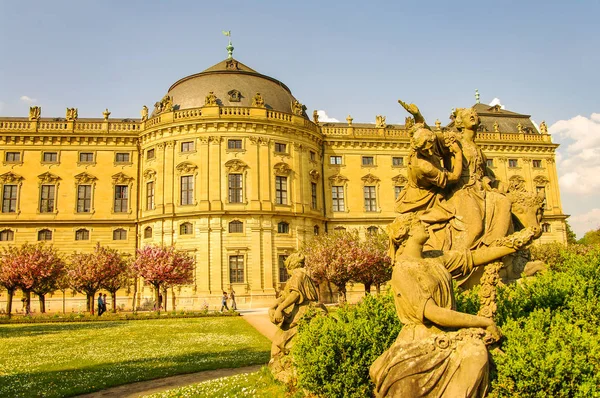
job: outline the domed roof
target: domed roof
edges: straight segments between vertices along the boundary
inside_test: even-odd
[[[176,82],[169,88],[168,95],[172,97],[174,109],[184,109],[201,107],[205,105],[206,96],[212,91],[217,99],[217,103],[221,106],[232,107],[251,107],[253,98],[258,92],[263,97],[265,108],[288,113],[293,113],[292,104],[296,100],[287,86],[276,79],[263,75],[234,59],[229,58],[199,73],[183,78]]]

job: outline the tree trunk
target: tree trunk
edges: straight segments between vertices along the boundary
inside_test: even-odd
[[[160,285],[154,285],[155,291],[155,301],[154,310],[156,311],[160,311],[160,307],[161,303],[159,302],[160,290]]]
[[[12,304],[14,293],[14,289],[7,289],[7,295],[6,312],[9,319],[11,316],[12,308]]]
[[[25,311],[26,315],[29,315],[31,311],[31,292],[27,290],[28,291],[23,291],[23,292],[25,299]]]
[[[371,289],[371,283],[366,283],[364,284],[365,290],[365,296],[366,296],[370,295]]]
[[[118,312],[116,310],[116,291],[112,292],[109,293],[111,293],[112,305],[112,312],[114,313]]]
[[[327,284],[330,295],[329,300],[332,304],[334,302],[333,293],[332,287],[330,282],[328,280]]]
[[[338,288],[340,300],[341,305],[346,303],[346,286],[344,285],[339,285]]]
[[[40,313],[44,313],[46,312],[45,301],[45,295],[43,294],[38,294],[39,303],[40,307]]]
[[[90,293],[86,293],[87,303],[87,308],[91,315],[94,315],[94,308],[95,308],[94,304],[95,292],[91,294]]]
[[[62,306],[62,313],[65,314],[66,310],[66,290],[62,290],[63,295]]]
[[[377,295],[380,295],[381,291],[381,286],[378,282],[378,284],[376,284],[376,291]]]
[[[137,309],[136,301],[137,295],[138,283],[138,279],[136,276],[134,279],[134,287],[132,299],[132,309],[133,313],[136,313]]]
[[[163,287],[162,301],[164,304],[164,310],[166,313],[167,309],[167,302],[168,291],[167,287]]]

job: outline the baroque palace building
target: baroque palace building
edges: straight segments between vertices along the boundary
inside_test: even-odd
[[[114,120],[107,109],[99,119],[78,118],[77,108],[69,108],[65,118],[41,117],[41,107],[31,107],[29,117],[0,117],[0,181],[3,197],[0,219],[0,245],[19,245],[26,242],[48,241],[64,253],[92,250],[97,241],[134,256],[136,248],[149,244],[175,245],[179,249],[189,251],[196,258],[195,283],[174,290],[178,309],[199,308],[207,301],[213,308],[224,290],[234,289],[240,307],[261,306],[271,302],[287,277],[282,261],[310,237],[340,228],[358,228],[364,233],[382,228],[395,218],[394,201],[406,183],[406,158],[409,148],[410,117],[404,125],[387,125],[383,116],[376,116],[376,124],[357,124],[349,116],[346,123],[320,123],[315,113],[312,121],[284,83],[259,73],[231,57],[203,71],[176,81],[151,113],[144,106],[141,119]],[[477,103],[482,127],[477,140],[488,157],[488,165],[497,178],[509,184],[520,184],[530,191],[546,190],[546,202],[541,242],[566,241],[565,218],[561,206],[555,160],[556,147],[542,122],[539,132],[528,116]],[[68,312],[83,307],[84,297],[68,295],[66,307]],[[149,305],[152,295],[149,287],[141,286],[137,306]],[[49,311],[62,310],[63,298],[57,295],[46,300]],[[131,309],[132,297],[127,290],[118,293],[118,304]],[[3,291],[0,303],[7,298]]]

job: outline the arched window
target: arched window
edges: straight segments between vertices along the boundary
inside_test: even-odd
[[[126,240],[127,238],[127,232],[125,229],[119,228],[120,229],[115,229],[113,232],[113,240]]]
[[[319,235],[319,226],[315,225],[313,228],[314,235],[317,236]]]
[[[551,232],[551,225],[549,223],[545,223],[540,227],[542,227],[542,231],[543,233],[547,233]]]
[[[180,234],[183,235],[189,235],[193,233],[193,225],[189,222],[185,222],[180,225]]]
[[[278,233],[285,234],[289,233],[289,223],[282,221],[278,223]]]
[[[243,233],[243,222],[242,222],[238,220],[234,220],[229,223],[229,233]]]
[[[14,240],[14,233],[13,231],[9,229],[5,229],[0,232],[0,241],[10,241]]]
[[[44,229],[39,231],[38,232],[38,236],[37,240],[40,241],[47,241],[52,240],[52,231],[48,229]]]
[[[367,232],[370,234],[377,234],[379,232],[379,228],[376,226],[371,226],[367,228]]]
[[[145,239],[152,238],[152,234],[153,234],[152,228],[148,226],[144,230],[144,237]]]
[[[90,239],[90,235],[89,230],[82,228],[83,229],[79,229],[76,231],[75,240],[88,240]]]

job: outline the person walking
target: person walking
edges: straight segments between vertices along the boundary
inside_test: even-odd
[[[97,310],[98,316],[101,316],[104,311],[104,302],[103,300],[102,293],[99,293],[97,300],[98,312]]]
[[[103,297],[103,313],[107,311],[107,294],[104,294]]]
[[[222,302],[222,306],[220,311],[223,312],[224,307],[227,311],[229,311],[229,309],[227,305],[227,301],[228,297],[227,292],[223,291]]]
[[[230,290],[229,296],[231,300],[231,306],[232,310],[237,310],[237,307],[235,299],[235,292],[231,287]]]

